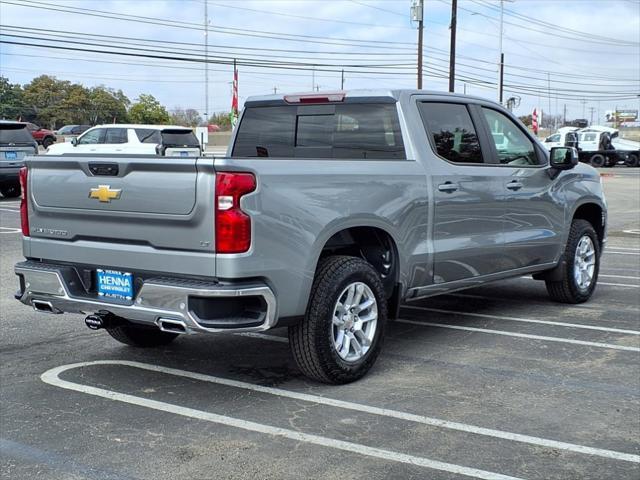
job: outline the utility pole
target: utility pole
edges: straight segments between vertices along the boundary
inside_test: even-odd
[[[341,90],[344,90],[344,69],[342,69],[341,72]]]
[[[204,114],[205,120],[208,124],[209,98],[209,73],[208,66],[209,68],[208,57],[208,0],[204,0],[204,29],[205,31],[204,36],[205,58],[205,110]]]
[[[312,69],[312,86],[311,91],[315,90],[315,66],[313,66]]]
[[[423,61],[422,57],[423,49],[423,0],[413,0],[411,8],[411,21],[418,21],[418,47],[417,70],[417,88],[422,90],[422,81]]]
[[[274,94],[277,94],[277,90],[279,89],[275,86],[274,85],[273,90]]]
[[[449,77],[449,92],[453,93],[455,90],[455,67],[456,45],[456,37],[457,15],[457,0],[452,0],[451,22],[450,27],[450,54]]]
[[[563,110],[563,126],[566,126],[566,115],[567,107],[565,102]]]
[[[498,95],[499,103],[502,104],[503,100],[503,89],[504,67],[503,39],[504,26],[503,22],[504,4],[504,0],[500,0],[500,24],[499,47],[499,57],[498,88],[499,92]]]
[[[593,116],[595,109],[595,107],[591,107],[589,108],[590,112],[590,121],[589,126],[593,125]]]
[[[551,73],[547,72],[548,82],[548,99],[549,111],[549,115],[551,115],[551,110],[552,112],[551,105],[551,91],[550,74]]]

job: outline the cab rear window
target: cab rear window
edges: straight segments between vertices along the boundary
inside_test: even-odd
[[[392,104],[331,104],[299,106],[295,105],[259,107],[247,107],[239,127],[231,157],[267,157],[312,159],[317,158],[354,159],[406,159],[405,151],[401,134],[396,106]]]
[[[6,124],[0,123],[0,144],[31,145],[34,143],[33,137],[27,128],[25,124]]]

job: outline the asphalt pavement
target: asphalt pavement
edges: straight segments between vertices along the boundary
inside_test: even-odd
[[[422,301],[402,310],[402,319],[389,325],[386,344],[376,365],[365,379],[346,386],[326,386],[309,381],[299,373],[289,352],[285,330],[276,330],[263,334],[184,337],[165,348],[146,350],[130,348],[113,341],[106,333],[85,328],[82,315],[48,315],[36,312],[12,299],[17,285],[12,266],[21,259],[18,201],[0,198],[0,476],[9,479],[316,479],[634,479],[640,478],[640,169],[615,168],[602,171],[609,207],[609,244],[603,257],[599,284],[591,301],[576,307],[549,302],[543,283],[525,277]]]

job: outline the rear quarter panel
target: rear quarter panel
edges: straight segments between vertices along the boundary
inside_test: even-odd
[[[216,272],[220,279],[263,277],[274,290],[278,299],[278,314],[279,318],[302,315],[305,311],[320,253],[328,239],[340,230],[357,226],[374,226],[386,231],[394,240],[398,249],[400,264],[400,282],[407,285],[416,269],[425,269],[418,259],[427,247],[427,222],[428,208],[425,173],[420,164],[411,160],[335,160],[246,158],[242,159],[216,159],[215,167],[217,171],[251,171],[257,176],[258,184],[256,191],[242,198],[242,209],[251,215],[253,232],[251,250],[245,254],[216,256]]]

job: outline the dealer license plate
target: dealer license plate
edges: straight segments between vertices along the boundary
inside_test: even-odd
[[[17,158],[17,152],[13,151],[5,151],[5,158],[8,160],[16,160]]]
[[[101,296],[119,299],[132,300],[133,294],[133,278],[132,273],[109,270],[97,269],[97,285],[98,295]]]

